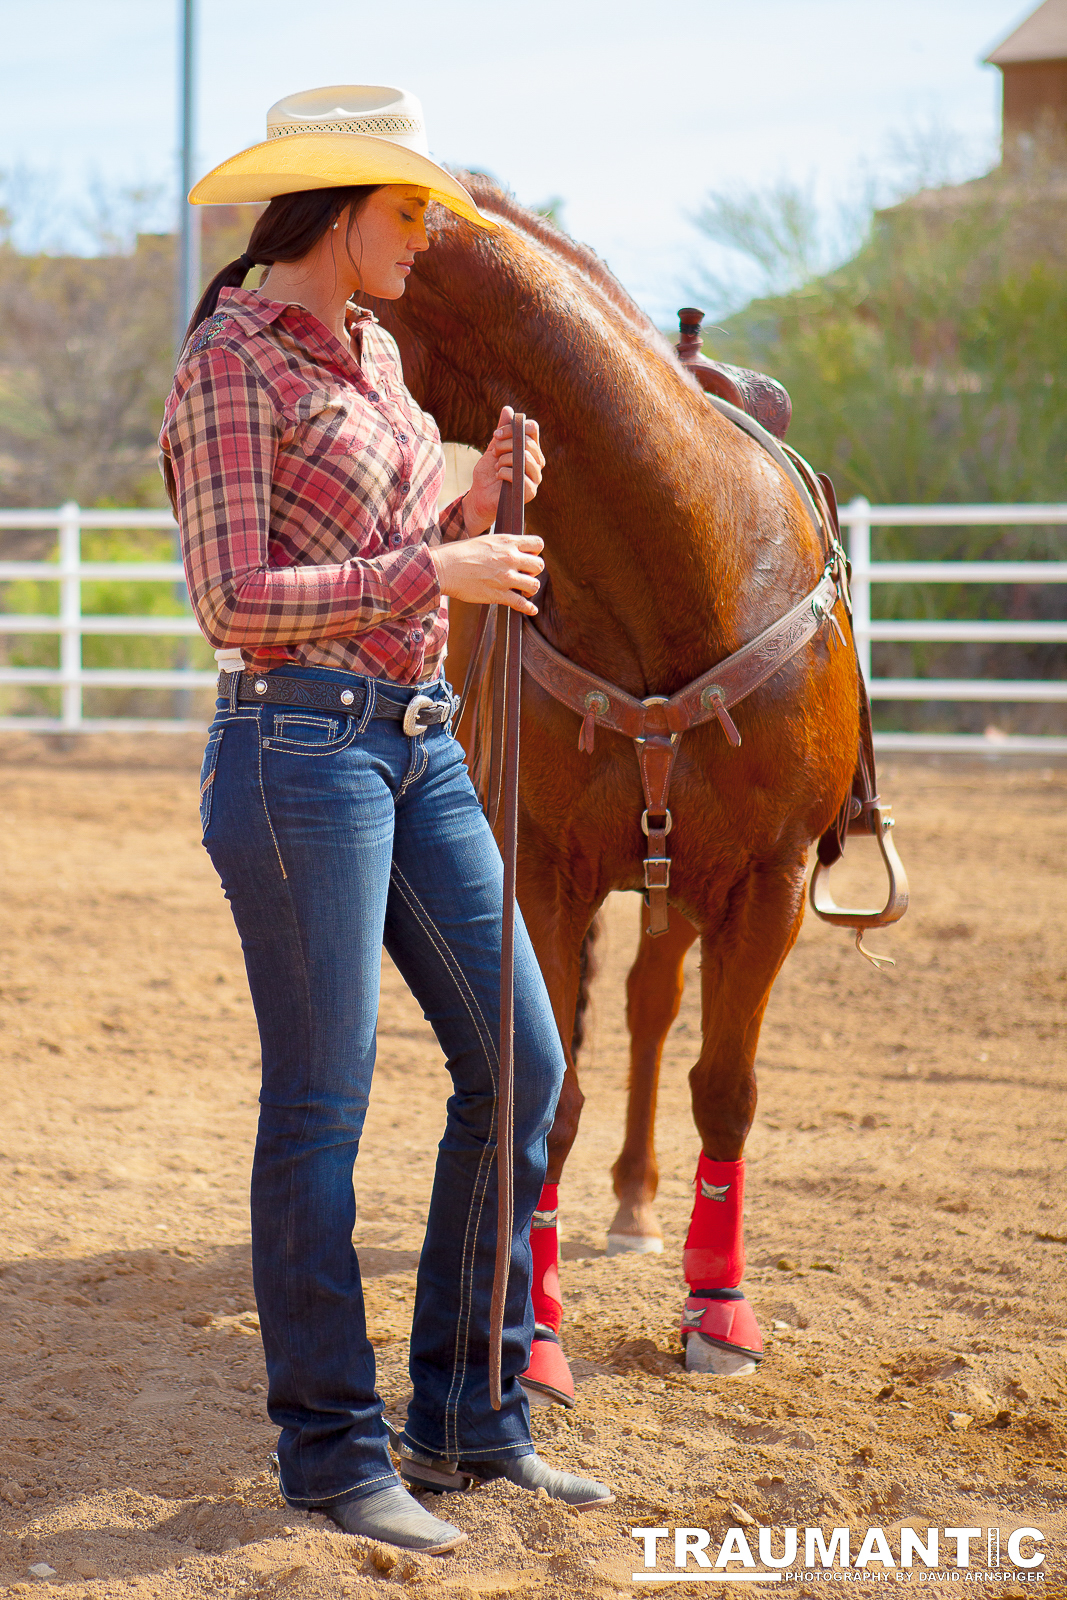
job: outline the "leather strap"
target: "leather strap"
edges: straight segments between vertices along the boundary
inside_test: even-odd
[[[498,607],[495,621],[492,689],[493,697],[491,720],[490,764],[487,797],[487,814],[490,827],[495,830],[503,794],[505,754],[505,729],[510,631],[500,611],[511,609]],[[506,483],[501,490],[501,507],[498,511],[498,520],[503,527],[510,525],[510,498]]]
[[[469,707],[471,697],[484,672],[484,657],[486,641],[493,612],[493,608],[486,603],[478,607],[478,621],[475,633],[475,637],[457,707],[455,726],[456,737],[460,738],[461,725]]]
[[[773,458],[797,490],[817,533],[822,538],[826,536],[810,491],[780,442],[745,411],[714,394],[706,392],[705,397],[713,407],[756,440]]]
[[[490,772],[490,821],[494,824],[502,807],[500,839],[504,870],[501,942],[497,1130],[497,1171],[498,1185],[496,1247],[490,1317],[489,1385],[492,1408],[501,1409],[501,1360],[504,1310],[510,1265],[514,1215],[513,1182],[514,990],[520,707],[523,633],[523,614],[509,606],[500,606],[496,618],[497,655],[496,696],[492,743],[495,768],[499,752],[500,775]],[[515,413],[512,426],[513,485],[502,485],[496,524],[518,538],[524,533],[525,414]]]
[[[299,708],[332,711],[349,716],[362,716],[367,696],[363,687],[294,678],[274,673],[224,673],[219,675],[219,693],[236,702],[286,705]],[[443,724],[453,715],[450,701],[428,702],[425,695],[409,697],[427,702],[418,707],[413,719],[418,730]],[[395,698],[376,688],[372,716],[403,722],[408,712],[410,701]]]
[[[826,572],[814,589],[779,620],[725,660],[671,696],[642,701],[562,656],[528,620],[524,627],[526,672],[549,694],[584,720],[635,739],[682,732],[717,718],[731,744],[740,745],[741,737],[727,712],[784,666],[830,619],[839,595],[834,575]],[[592,750],[592,737],[584,747]]]
[[[666,839],[671,827],[671,817],[668,807],[670,780],[679,736],[657,733],[635,740],[646,807],[642,820],[642,827],[648,840],[648,850],[644,863],[644,884],[650,912],[648,930],[653,935],[666,932],[668,927],[668,894],[670,879],[670,862],[667,852]]]

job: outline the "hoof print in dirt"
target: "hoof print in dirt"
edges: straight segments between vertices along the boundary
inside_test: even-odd
[[[611,1365],[620,1371],[640,1370],[655,1376],[664,1376],[677,1373],[680,1365],[680,1356],[662,1350],[649,1338],[640,1338],[621,1342],[617,1345],[611,1355]]]

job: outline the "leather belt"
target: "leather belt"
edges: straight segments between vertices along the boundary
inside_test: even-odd
[[[278,704],[358,716],[365,710],[367,692],[344,685],[281,675],[248,673],[234,674],[223,672],[219,679],[219,693],[234,702]],[[436,700],[419,693],[406,700],[397,699],[375,687],[372,716],[401,722],[404,733],[410,737],[447,722],[454,712],[451,700]],[[233,693],[233,678],[239,680]]]

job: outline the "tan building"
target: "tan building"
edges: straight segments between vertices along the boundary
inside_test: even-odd
[[[981,272],[994,260],[999,270],[1045,261],[1061,268],[1067,253],[1067,0],[1046,0],[984,60],[1000,70],[1003,82],[1001,161],[989,173],[961,184],[921,190],[904,201],[879,213],[883,225],[895,229],[951,227],[957,234],[971,267]]]
[[[1039,152],[1054,159],[1067,157],[1067,0],[1046,0],[985,59],[1000,70],[1003,78],[1002,119],[1002,163],[1007,166],[1027,165]]]

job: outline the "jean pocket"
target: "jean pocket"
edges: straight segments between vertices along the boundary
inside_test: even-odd
[[[358,725],[355,719],[345,716],[333,717],[301,711],[275,712],[273,719],[273,730],[262,739],[262,749],[315,756],[334,753],[347,747],[353,741]]]
[[[225,729],[221,727],[210,730],[201,768],[200,781],[200,815],[203,834],[206,834],[210,821],[218,758]]]

